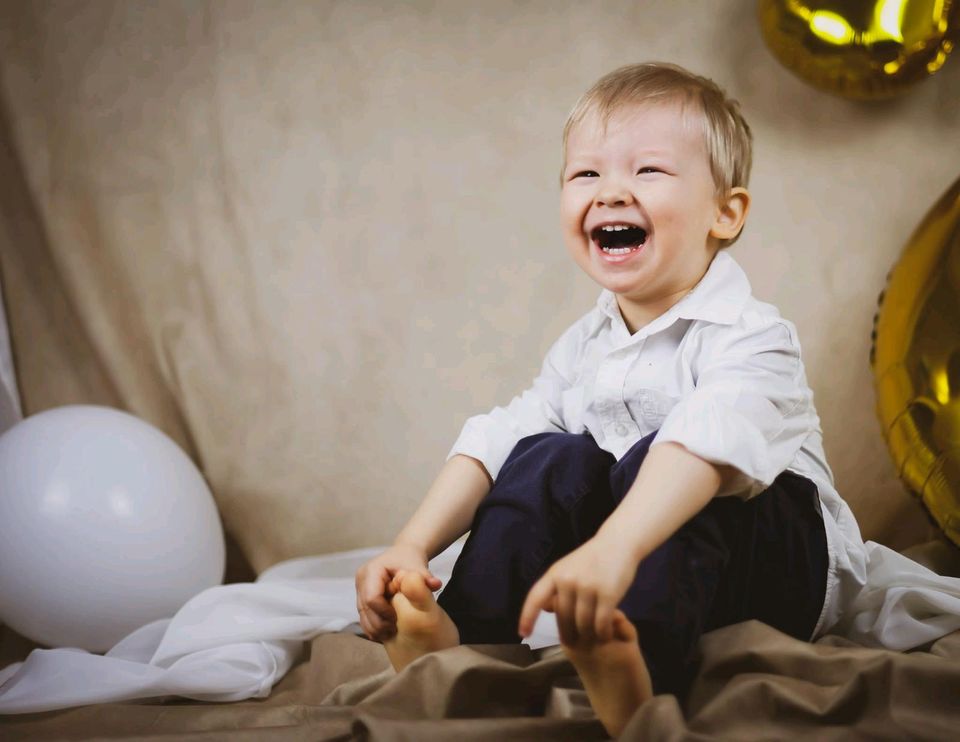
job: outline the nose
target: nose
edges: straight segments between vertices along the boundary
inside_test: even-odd
[[[605,178],[598,189],[595,201],[596,205],[613,206],[623,206],[632,203],[633,197],[629,188],[618,178]]]

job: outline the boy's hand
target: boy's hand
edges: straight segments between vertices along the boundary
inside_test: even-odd
[[[624,556],[624,551],[595,537],[553,564],[529,592],[520,615],[519,632],[524,637],[529,636],[540,611],[545,610],[556,613],[561,642],[566,645],[577,644],[581,639],[609,641],[613,636],[613,613],[635,577],[637,564]]]
[[[361,626],[368,637],[373,640],[382,641],[393,636],[396,631],[396,614],[390,603],[392,596],[387,590],[396,573],[401,570],[417,572],[423,575],[429,588],[436,591],[443,583],[429,572],[426,552],[405,544],[396,544],[381,554],[367,562],[358,569],[355,579],[359,619]]]

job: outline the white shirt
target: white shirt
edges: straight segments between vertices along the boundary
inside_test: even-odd
[[[447,458],[460,453],[480,460],[494,480],[513,447],[523,437],[543,432],[590,432],[598,445],[619,460],[639,439],[659,429],[652,445],[673,440],[708,462],[732,465],[741,473],[719,494],[749,498],[767,489],[781,472],[790,469],[817,484],[828,544],[829,560],[825,603],[814,634],[822,633],[838,622],[841,605],[860,592],[866,581],[866,553],[854,516],[836,490],[823,448],[820,423],[806,379],[796,327],[772,305],[754,299],[746,273],[726,251],[718,252],[701,281],[669,310],[631,335],[620,313],[614,293],[604,289],[595,308],[574,323],[551,347],[533,384],[504,407],[468,419]]]

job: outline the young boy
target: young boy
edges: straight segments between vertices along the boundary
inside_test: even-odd
[[[851,514],[834,488],[794,326],[772,306],[752,298],[748,279],[725,249],[737,239],[750,207],[751,132],[736,106],[714,83],[671,64],[637,64],[618,69],[599,80],[580,100],[564,126],[561,213],[564,241],[575,262],[603,288],[597,304],[553,344],[533,385],[506,405],[469,419],[422,504],[389,549],[357,571],[358,610],[367,636],[383,641],[397,671],[427,652],[463,643],[514,643],[530,633],[540,610],[555,611],[562,646],[580,674],[593,706],[610,734],[619,734],[637,706],[654,692],[684,693],[695,669],[697,641],[704,631],[755,618],[806,641],[837,620],[838,560],[845,539],[859,539]],[[426,563],[469,529],[470,534],[447,585],[436,602],[431,591],[441,587]]]

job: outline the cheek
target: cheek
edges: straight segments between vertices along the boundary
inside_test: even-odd
[[[649,209],[653,218],[655,227],[661,228],[666,227],[673,233],[689,233],[698,232],[703,221],[704,210],[697,205],[692,207],[689,195],[677,193],[668,198],[657,199],[656,203],[648,202]]]
[[[561,222],[565,232],[578,232],[582,231],[583,221],[585,210],[583,207],[581,198],[577,198],[575,194],[567,193],[563,193],[561,197],[560,210]]]

